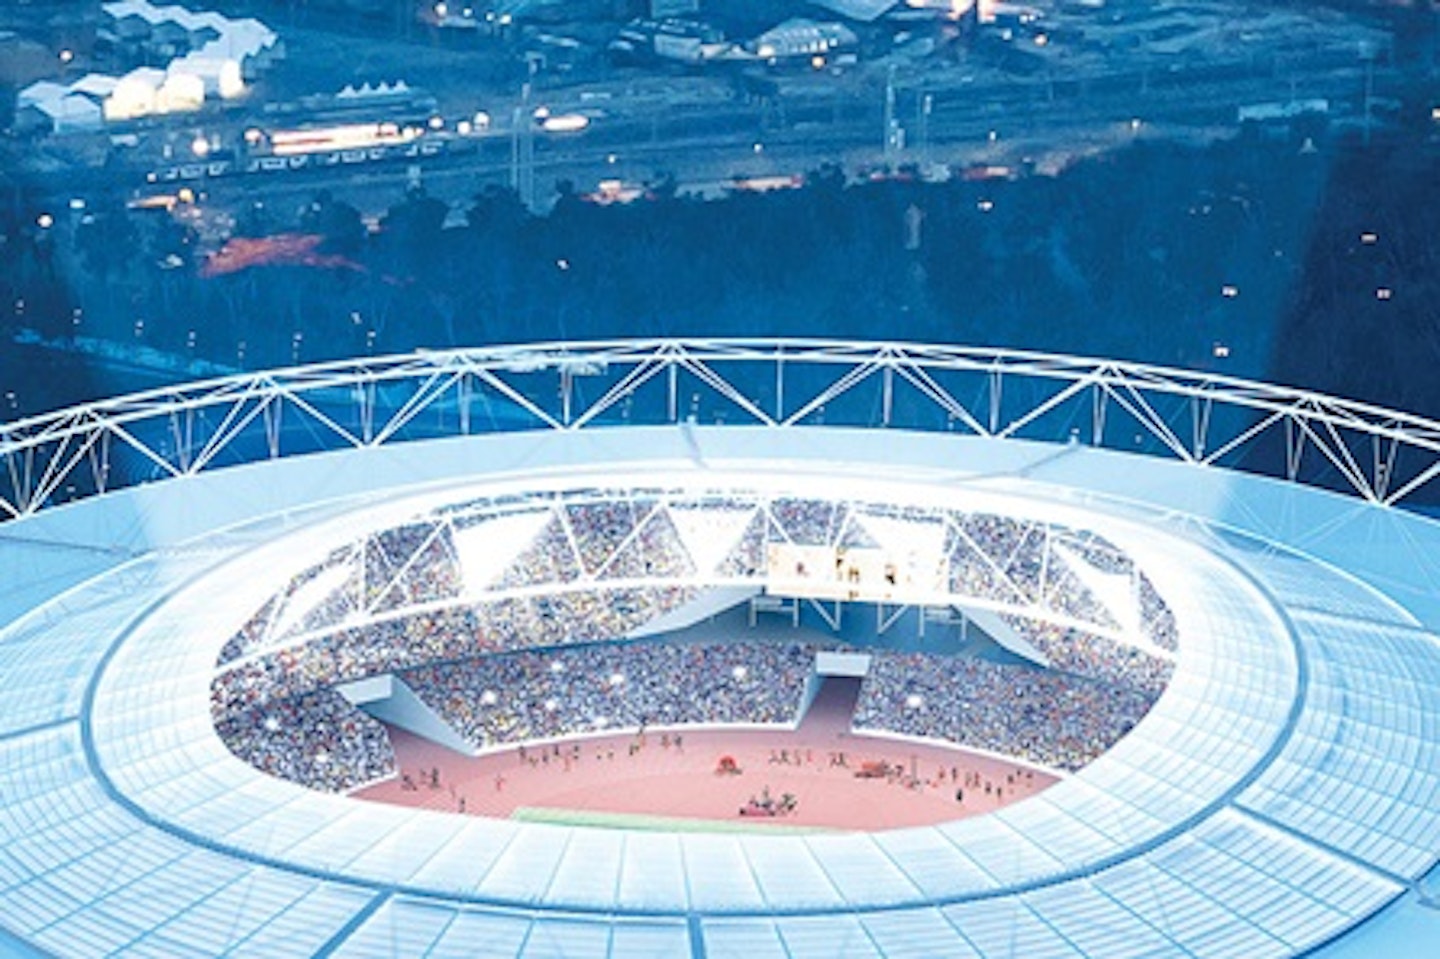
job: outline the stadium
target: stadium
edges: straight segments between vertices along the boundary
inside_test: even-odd
[[[1435,940],[1440,823],[1439,527],[1424,512],[1440,473],[1440,422],[1295,389],[1131,363],[1004,350],[838,340],[653,340],[534,344],[371,358],[234,376],[93,403],[0,426],[0,676],[0,947],[20,955],[661,956],[1422,956]]]

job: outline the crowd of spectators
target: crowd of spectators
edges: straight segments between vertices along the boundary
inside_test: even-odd
[[[578,579],[582,572],[568,525],[557,516],[552,516],[528,546],[523,549],[498,581],[499,588],[521,587],[553,583],[567,583]]]
[[[366,539],[364,549],[365,590],[366,606],[378,612],[459,597],[463,580],[448,524],[433,522],[409,524],[373,534]]]
[[[668,577],[681,577],[693,575],[696,570],[673,523],[664,510],[656,510],[630,536],[630,541],[617,550],[599,571],[599,578],[610,579]]]
[[[357,552],[348,544],[332,551],[321,562],[308,567],[295,575],[244,624],[222,649],[218,660],[222,666],[272,641],[335,625],[358,611],[358,579],[360,572],[354,561]],[[308,597],[308,588],[319,579],[338,571],[339,582],[320,597]],[[291,606],[306,602],[306,608],[292,612]]]
[[[1155,589],[1149,578],[1142,573],[1139,577],[1139,599],[1141,618],[1141,632],[1156,645],[1173,652],[1178,649],[1179,641],[1178,628],[1173,611]]]
[[[973,513],[957,517],[955,525],[969,543],[979,547],[984,557],[1003,573],[1003,577],[1024,600],[1035,601],[1039,597],[1046,556],[1047,537],[1045,525],[994,514]]]
[[[679,588],[593,589],[427,611],[344,628],[309,642],[266,652],[224,669],[211,683],[211,713],[216,728],[231,750],[267,772],[334,792],[387,774],[388,739],[382,749],[373,739],[385,739],[383,729],[329,688],[336,684],[431,663],[530,647],[612,640],[685,601],[689,594]],[[332,748],[332,737],[349,729],[367,742],[358,753]],[[306,729],[311,708],[319,729],[312,734]],[[356,764],[349,771],[335,767],[351,760]]]
[[[1173,652],[1178,649],[1178,630],[1173,612],[1156,590],[1149,577],[1135,565],[1132,559],[1117,546],[1095,533],[1071,531],[1063,540],[1064,547],[1100,572],[1109,575],[1124,575],[1133,578],[1139,611],[1141,634],[1158,647]]]
[[[1051,551],[1042,586],[1036,601],[1041,608],[1107,629],[1120,629],[1119,623],[1107,604],[1099,600],[1058,553]]]
[[[267,639],[269,627],[277,610],[282,603],[284,593],[267,600],[261,608],[252,615],[226,643],[219,654],[217,665],[222,666],[235,660],[264,644]]]
[[[949,549],[950,589],[957,594],[980,597],[1053,612],[1104,629],[1119,629],[1117,617],[1072,569],[1056,544],[1067,543],[1073,530],[1005,516],[975,513],[956,517]]]
[[[1139,608],[1141,630],[1156,645],[1174,651],[1177,638],[1173,614],[1148,579],[1122,551],[1096,534],[996,514],[852,506],[819,499],[777,498],[759,509],[715,572],[722,577],[753,577],[764,573],[767,544],[781,538],[798,544],[875,548],[862,519],[871,510],[884,514],[887,521],[933,522],[943,512],[952,528],[944,546],[949,588],[957,595],[982,598],[1060,614],[1103,631],[1118,629],[1119,619],[1069,565],[1082,562],[1107,575],[1126,574],[1137,584],[1129,593]],[[280,640],[343,625],[365,616],[460,599],[464,593],[464,573],[451,536],[451,524],[472,525],[478,516],[447,511],[443,517],[413,522],[367,535],[358,545],[339,548],[323,561],[300,572],[227,643],[220,658],[221,665]],[[623,496],[555,501],[545,507],[551,513],[538,532],[507,565],[496,581],[497,589],[523,589],[550,584],[572,584],[588,575],[606,579],[684,577],[698,571],[659,493]],[[315,579],[341,565],[350,569],[320,598],[305,590]],[[745,503],[726,499],[700,503],[699,508],[742,509]],[[288,608],[301,598],[311,607],[297,612]],[[496,507],[482,500],[476,510]]]
[[[1044,654],[1052,669],[1103,682],[1119,688],[1137,691],[1156,699],[1168,684],[1175,668],[1172,661],[1133,645],[1072,627],[1027,617],[1002,615],[1003,619]]]
[[[762,513],[756,513],[744,529],[738,541],[729,554],[716,568],[717,575],[725,577],[752,578],[761,576],[765,571],[767,562],[766,549],[768,538],[768,521]]]
[[[785,535],[790,541],[800,545],[828,545],[837,544],[849,512],[844,505],[829,500],[786,498],[778,498],[769,503],[769,512]]]
[[[273,699],[231,713],[216,723],[216,730],[232,753],[268,774],[323,791],[344,792],[395,773],[396,758],[385,727],[330,689],[318,689],[296,696]]]
[[[564,507],[567,521],[573,533],[580,564],[586,573],[593,574],[600,570],[614,554],[617,547],[635,532],[636,528],[654,504],[653,500],[638,501],[627,498],[569,504]]]
[[[459,662],[426,666],[403,673],[402,678],[420,697],[477,748],[618,728],[699,723],[793,723],[814,658],[815,647],[803,644],[749,643],[675,644],[643,641],[592,645],[490,655]]]
[[[957,533],[950,544],[947,557],[948,567],[947,583],[949,591],[956,595],[989,599],[998,602],[1020,605],[1028,604],[1028,599],[1008,581],[1000,567],[966,536]]]
[[[361,581],[366,615],[373,616],[460,598],[464,579],[447,522],[416,522],[371,534],[356,548],[347,546],[297,574],[231,637],[218,658],[222,666],[268,645],[274,645],[286,639],[344,626],[360,617]],[[572,582],[579,578],[578,552],[588,574],[603,570],[602,579],[678,577],[694,572],[673,525],[661,510],[636,527],[643,504],[589,504],[567,509],[565,523],[556,515],[510,565],[500,582],[501,588]],[[345,566],[345,576],[322,596],[309,595],[306,589],[321,576]],[[540,604],[561,615],[578,604],[596,608],[577,599]],[[570,632],[589,632],[573,615],[568,617]],[[289,606],[298,601],[308,601],[308,608],[289,615]],[[284,629],[276,629],[281,620],[288,620]]]
[[[253,705],[291,697],[334,684],[441,660],[468,658],[478,654],[619,638],[659,615],[684,603],[693,594],[681,588],[660,586],[639,588],[587,589],[437,609],[347,627],[308,642],[273,650],[243,661],[220,673],[212,683],[212,713],[220,720]]]
[[[645,641],[591,644],[485,655],[404,670],[400,678],[477,749],[614,729],[704,723],[793,723],[817,649],[809,644],[743,643],[677,644]],[[893,732],[944,740],[1073,772],[1110,748],[1146,714],[1161,690],[1105,682],[1078,674],[964,656],[903,653],[876,650],[855,711],[855,729]],[[394,772],[394,757],[383,727],[328,688],[313,688],[303,692],[242,701],[216,714],[216,729],[232,751],[265,772],[328,791],[344,791]]]
[[[380,673],[405,672],[426,699],[478,747],[639,723],[782,722],[791,720],[811,657],[807,647],[754,644],[699,646],[608,643],[693,599],[696,590],[667,582],[697,571],[659,492],[549,501],[541,529],[509,562],[496,584],[511,595],[462,603],[464,575],[450,532],[476,518],[449,512],[366,535],[297,574],[228,641],[212,689],[212,714],[233,750],[276,774],[342,789],[384,767],[384,749],[368,745],[351,773],[329,768],[347,753],[310,742],[286,720],[313,706],[324,730],[357,729],[363,742],[375,739],[367,719],[326,691],[335,684]],[[1176,650],[1175,616],[1123,550],[1092,533],[992,514],[876,506],[890,524],[895,519],[950,523],[945,545],[951,590],[1028,608],[1006,618],[1051,660],[1051,671],[966,658],[878,655],[861,704],[860,724],[943,738],[1064,768],[1077,768],[1123,735],[1162,691],[1174,668],[1167,658],[1113,638],[1118,620],[1075,570],[1082,563],[1108,576],[1128,575],[1142,633],[1161,649]],[[818,499],[784,498],[766,502],[724,499],[695,506],[755,512],[717,571],[722,576],[760,575],[768,541],[874,547],[860,508]],[[656,584],[607,589],[606,581],[654,577]],[[1045,612],[1062,614],[1071,626],[1045,622]]]
[[[1131,558],[1119,547],[1093,532],[1079,532],[1071,531],[1063,540],[1064,548],[1074,553],[1100,572],[1110,575],[1130,575],[1134,568]]]
[[[1140,721],[1155,700],[1146,693],[1035,666],[997,663],[975,657],[877,652],[863,683],[854,721],[855,729],[887,731],[945,740],[1066,770],[1077,770],[1114,745]]]

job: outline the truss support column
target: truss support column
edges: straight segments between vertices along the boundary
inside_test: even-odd
[[[282,406],[278,399],[266,406],[265,418],[266,437],[270,458],[274,459],[279,458],[280,454],[281,420]]]
[[[1107,395],[1105,390],[1097,385],[1093,387],[1092,402],[1091,445],[1097,447],[1103,446],[1103,440],[1107,407]]]
[[[668,377],[668,412],[669,422],[674,423],[678,422],[678,372],[673,360],[670,359],[667,371]]]
[[[367,445],[373,444],[376,438],[375,427],[375,418],[376,400],[374,384],[364,384],[356,389],[355,393],[359,407],[359,415],[362,441]]]
[[[783,352],[777,352],[775,363],[775,386],[776,394],[774,418],[778,424],[784,420],[784,386],[783,371],[784,363]]]
[[[891,424],[893,405],[893,388],[894,372],[893,367],[887,365],[883,371],[882,390],[882,425],[888,428]]]
[[[1002,372],[992,369],[989,374],[989,432],[993,434],[998,432],[1002,397]]]
[[[472,388],[470,377],[467,373],[461,376],[457,384],[457,397],[460,431],[462,435],[471,435],[471,410]]]
[[[1292,482],[1296,481],[1300,471],[1304,440],[1303,431],[1297,428],[1295,421],[1292,417],[1287,416],[1285,420],[1286,430],[1286,479]]]
[[[569,425],[571,421],[571,409],[573,380],[571,370],[563,364],[560,369],[560,395],[562,406],[562,423]]]

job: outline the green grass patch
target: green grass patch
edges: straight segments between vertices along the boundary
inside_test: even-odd
[[[564,808],[528,806],[515,809],[509,818],[520,821],[589,827],[679,833],[763,833],[808,834],[834,831],[823,827],[788,825],[772,821],[716,820],[583,810]]]

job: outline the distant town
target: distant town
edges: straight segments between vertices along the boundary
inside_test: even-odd
[[[662,168],[700,186],[735,178],[786,176],[842,154],[862,166],[915,164],[942,178],[954,167],[1009,157],[1012,144],[1035,157],[1074,145],[1076,132],[1137,134],[1174,127],[1178,136],[1213,136],[1248,123],[1284,125],[1310,113],[1349,124],[1380,124],[1398,108],[1394,30],[1375,16],[1326,8],[1237,7],[1208,0],[1156,4],[1094,0],[1029,5],[998,0],[758,0],[734,5],[685,0],[554,3],[217,3],[215,9],[136,0],[19,5],[0,36],[8,114],[5,168],[45,185],[123,185],[141,203],[234,176],[397,177],[463,168],[514,188],[533,209],[554,200],[547,181],[561,177],[614,198]]]
[[[0,10],[0,334],[22,361],[0,404],[11,416],[104,389],[79,378],[44,374],[82,357],[147,382],[339,356],[544,336],[832,330],[1044,347],[1271,376],[1424,409],[1430,377],[1393,375],[1428,355],[1412,349],[1434,282],[1392,245],[1398,236],[1434,237],[1428,196],[1440,117],[1435,15],[1416,8],[1078,0],[1030,4],[868,0],[600,0],[492,4],[395,0],[210,0],[209,4],[119,0],[36,0]],[[1341,342],[1388,355],[1368,364],[1334,362]]]

